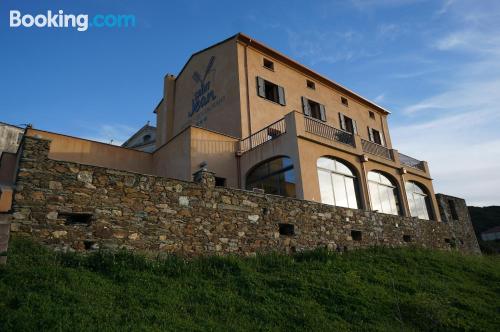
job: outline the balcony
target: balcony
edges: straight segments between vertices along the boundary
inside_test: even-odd
[[[389,160],[394,161],[393,153],[392,153],[391,149],[389,149],[383,146],[373,142],[362,139],[361,138],[362,148],[363,152],[364,152],[378,156]]]
[[[350,133],[333,127],[325,124],[313,118],[308,117],[304,117],[304,123],[305,131],[322,137],[355,147],[354,135]]]
[[[288,142],[297,138],[301,138],[342,151],[362,157],[366,155],[373,161],[384,164],[391,167],[398,168],[408,167],[407,171],[415,171],[422,176],[421,171],[429,176],[426,162],[422,161],[416,159],[400,153],[396,150],[388,148],[382,145],[363,139],[359,136],[326,124],[316,119],[306,116],[299,112],[291,112],[281,119],[264,128],[252,135],[239,141],[239,146],[238,153],[242,155],[259,147],[258,151],[262,151],[261,147],[268,150],[269,153],[275,153],[282,147],[277,147],[284,142]],[[279,143],[269,147],[265,144],[272,141]],[[282,136],[288,136],[279,142],[274,140]]]
[[[424,162],[411,157],[403,154],[401,153],[399,153],[400,164],[417,169],[422,171],[426,171]]]
[[[240,154],[247,152],[259,146],[280,136],[286,133],[286,126],[285,117],[275,122],[252,135],[244,139],[239,141],[239,146],[238,150]]]

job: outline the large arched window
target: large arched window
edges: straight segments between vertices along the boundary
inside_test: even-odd
[[[246,189],[251,190],[255,188],[263,189],[266,193],[271,194],[289,197],[296,197],[295,188],[296,179],[292,161],[287,157],[279,157],[264,162],[256,166],[247,174],[246,181]]]
[[[420,219],[424,219],[429,220],[431,215],[430,202],[429,197],[423,187],[415,182],[409,181],[405,183],[406,194],[408,199],[411,217],[416,217]]]
[[[379,172],[374,171],[370,171],[368,174],[368,183],[370,199],[372,210],[384,213],[398,215],[400,210],[397,190],[397,186],[386,176]]]
[[[334,159],[322,157],[318,159],[317,164],[318,177],[322,203],[351,208],[358,208],[357,180],[356,177],[349,167],[340,161]]]

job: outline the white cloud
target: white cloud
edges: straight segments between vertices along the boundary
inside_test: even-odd
[[[380,103],[384,101],[385,99],[385,94],[381,94],[379,95],[374,98],[374,102],[376,103]]]
[[[498,24],[492,21],[469,25],[467,30],[456,30],[438,38],[433,44],[436,50],[454,56],[458,55],[464,58],[459,65],[443,63],[443,67],[449,68],[447,77],[440,77],[441,91],[403,108],[407,124],[400,124],[391,131],[394,144],[401,152],[420,157],[424,156],[428,160],[436,191],[466,198],[469,205],[500,205],[500,120],[500,64],[497,59],[500,52],[500,39],[498,35]],[[467,18],[462,14],[471,12],[465,9],[458,20],[463,27]],[[417,116],[426,121],[414,123]],[[485,14],[483,17],[492,17]]]
[[[108,125],[98,125],[97,127],[88,129],[88,134],[84,134],[82,137],[87,139],[110,144],[117,145],[121,145],[136,132],[139,128],[133,128],[127,125],[115,124],[117,125]]]

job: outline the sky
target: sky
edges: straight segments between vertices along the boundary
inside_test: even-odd
[[[245,33],[390,110],[389,121],[393,146],[403,153],[428,162],[436,191],[465,198],[469,205],[500,205],[500,0],[355,0],[333,1],[172,1],[96,0],[38,1],[0,0],[0,121],[17,125],[31,123],[37,128],[107,142],[121,143],[148,121],[155,123],[153,110],[162,96],[163,78],[166,73],[177,74],[191,54],[239,32]],[[56,12],[61,9],[68,14],[130,14],[136,16],[136,26],[128,28],[91,28],[81,33],[75,29],[9,28],[9,10],[18,10],[23,14],[46,14],[48,9]]]

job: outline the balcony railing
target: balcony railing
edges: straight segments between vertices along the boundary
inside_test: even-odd
[[[328,139],[337,141],[348,145],[355,146],[354,140],[354,136],[350,133],[336,128],[325,124],[314,119],[309,117],[305,117],[305,131]]]
[[[424,163],[421,161],[406,155],[399,153],[399,155],[400,163],[407,166],[418,169],[424,171],[425,171]]]
[[[383,146],[373,142],[362,139],[361,139],[363,151],[371,154],[379,156],[386,159],[393,160],[394,160],[392,154],[391,150]]]
[[[286,133],[286,124],[284,118],[275,122],[259,131],[244,139],[239,142],[239,152],[243,153],[253,149]]]

